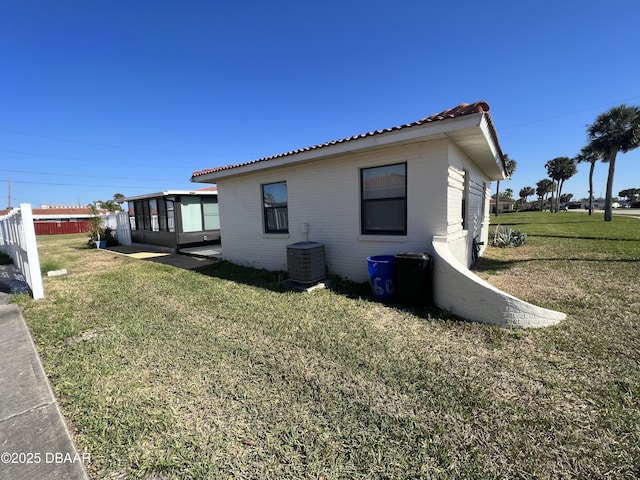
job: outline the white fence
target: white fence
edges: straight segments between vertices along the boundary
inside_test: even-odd
[[[14,264],[22,273],[31,289],[34,300],[44,298],[44,292],[34,226],[31,204],[21,204],[19,209],[11,210],[7,215],[0,217],[0,251],[13,259]]]
[[[129,246],[132,244],[131,231],[129,216],[128,212],[116,212],[116,224],[117,222],[116,230],[117,238],[120,245],[124,245]]]

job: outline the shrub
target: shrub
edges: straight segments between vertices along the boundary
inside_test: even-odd
[[[503,248],[510,247],[516,247],[524,245],[526,242],[527,235],[519,230],[515,230],[508,227],[498,226],[495,230],[491,246]]]

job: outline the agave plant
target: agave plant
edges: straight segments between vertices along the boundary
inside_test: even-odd
[[[503,248],[510,247],[516,247],[524,245],[526,243],[527,235],[519,230],[515,230],[505,226],[498,226],[495,230],[493,239],[491,243],[491,246]]]

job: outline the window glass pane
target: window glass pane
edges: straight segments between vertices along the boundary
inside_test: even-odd
[[[288,232],[288,210],[287,187],[286,181],[277,183],[263,185],[263,198],[265,229],[267,233],[283,232],[282,233]]]
[[[286,207],[282,208],[278,207],[279,208],[271,208],[266,210],[265,215],[266,215],[267,231],[276,232],[274,231],[286,232],[288,229],[288,213]]]
[[[367,169],[362,171],[363,179],[363,200],[373,199],[390,198],[404,197],[406,188],[406,164],[399,164],[387,166]]]
[[[175,232],[175,228],[174,207],[174,201],[172,200],[168,200],[166,201],[167,213],[167,227],[169,232]]]
[[[159,198],[157,203],[158,205],[158,222],[160,231],[167,231],[167,222],[166,201],[164,198]]]
[[[263,186],[263,190],[265,206],[271,207],[286,206],[287,202],[287,189],[286,182],[280,182],[282,183],[268,184]]]
[[[203,230],[202,219],[201,197],[191,197],[183,196],[181,200],[182,228],[182,232],[190,232],[201,231]]]
[[[205,230],[214,230],[220,228],[219,213],[219,207],[217,202],[217,198],[204,198],[203,201],[204,227]]]
[[[135,204],[133,201],[129,201],[128,204],[128,209],[130,225],[131,230],[136,230],[135,206]]]
[[[404,222],[405,216],[405,203],[403,198],[396,200],[385,200],[366,202],[363,204],[365,223],[364,227],[366,232],[373,232],[377,231],[384,232],[388,232],[397,231],[401,232],[405,230]]]
[[[147,200],[143,200],[142,203],[142,226],[143,230],[148,231],[152,230],[151,229],[150,220],[150,216],[149,201]]]
[[[157,200],[155,199],[150,199],[149,202],[150,209],[151,225],[151,230],[154,231],[159,231],[158,217]]]

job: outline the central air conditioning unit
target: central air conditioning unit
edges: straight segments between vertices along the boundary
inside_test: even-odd
[[[325,258],[324,245],[316,242],[310,242],[306,241],[287,245],[287,264],[290,281],[306,285],[316,283],[325,278]]]

